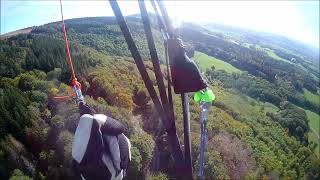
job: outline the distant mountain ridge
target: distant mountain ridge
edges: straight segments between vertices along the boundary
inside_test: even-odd
[[[254,30],[243,28],[232,26],[225,25],[221,24],[211,23],[209,24],[203,24],[203,27],[208,28],[209,30],[222,32],[225,33],[229,33],[235,35],[241,36],[247,40],[251,41],[253,43],[257,43],[276,44],[280,45],[296,53],[300,53],[300,54],[305,52],[305,55],[312,57],[312,61],[319,62],[319,51],[320,49],[312,46],[303,42],[300,42],[281,35],[273,34],[275,33],[262,32]]]
[[[15,35],[22,34],[27,34],[31,32],[33,28],[34,27],[27,27],[29,28],[25,28],[21,29],[6,33],[2,35],[1,35],[0,39],[2,40],[10,37]]]

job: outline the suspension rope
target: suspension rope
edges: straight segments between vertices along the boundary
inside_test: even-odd
[[[67,36],[65,23],[64,20],[63,13],[62,0],[60,0],[60,8],[62,23],[62,28],[64,36],[64,42],[66,47],[66,51],[70,68],[71,70],[71,87],[72,85],[75,91],[75,92],[70,95],[62,96],[54,96],[53,99],[58,100],[65,100],[70,99],[76,97],[79,99],[79,98],[83,98],[81,91],[81,84],[78,82],[76,77],[75,74],[72,60],[69,48]]]
[[[72,61],[70,52],[68,42],[66,30],[63,14],[62,0],[60,0],[60,6],[62,22],[62,28],[64,35],[64,40],[66,47],[66,51],[70,67],[71,71],[71,84],[74,85],[78,85],[73,66],[73,62]]]

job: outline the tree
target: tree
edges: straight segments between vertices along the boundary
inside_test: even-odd
[[[145,165],[150,161],[152,157],[153,147],[154,143],[152,137],[149,135],[145,133],[143,136],[134,136],[130,139],[132,146],[136,147],[139,151],[141,155],[142,159],[142,164]]]
[[[28,176],[25,176],[21,170],[17,169],[15,169],[12,175],[9,180],[31,180],[33,179]]]
[[[4,137],[7,133],[10,133],[19,139],[22,139],[23,136],[25,131],[25,127],[29,125],[31,125],[31,113],[28,109],[29,103],[30,105],[30,100],[18,89],[8,84],[1,84],[0,89],[0,139]]]
[[[137,175],[138,175],[140,171],[141,173],[142,163],[142,158],[140,154],[139,149],[135,147],[131,147],[131,157],[132,157],[128,172],[128,176],[131,177],[137,177]]]
[[[162,173],[158,173],[157,175],[151,175],[150,180],[169,180],[168,176],[166,174]]]
[[[309,127],[308,120],[306,113],[304,110],[300,109],[293,105],[287,102],[281,104],[281,111],[280,113],[282,118],[280,120],[280,124],[283,126],[288,128],[290,133],[302,140],[305,133],[309,131]]]

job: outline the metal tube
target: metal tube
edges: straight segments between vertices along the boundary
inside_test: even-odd
[[[203,180],[204,178],[204,160],[206,145],[206,122],[202,122],[204,123],[201,123],[201,141],[200,150],[199,167],[199,172],[198,177],[199,175],[199,180]]]
[[[190,126],[190,122],[189,103],[189,99],[188,94],[184,93],[182,93],[181,96],[183,111],[183,116],[184,134],[184,147],[186,172],[185,171],[186,179],[192,179],[193,177],[192,165],[191,148],[191,143]]]

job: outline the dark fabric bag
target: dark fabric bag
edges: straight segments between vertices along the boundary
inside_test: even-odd
[[[177,94],[192,92],[196,92],[207,87],[206,81],[202,78],[200,71],[194,61],[189,58],[186,54],[182,40],[178,38],[173,38],[168,40],[168,54],[169,54],[171,74],[172,82],[174,88],[174,92]]]

